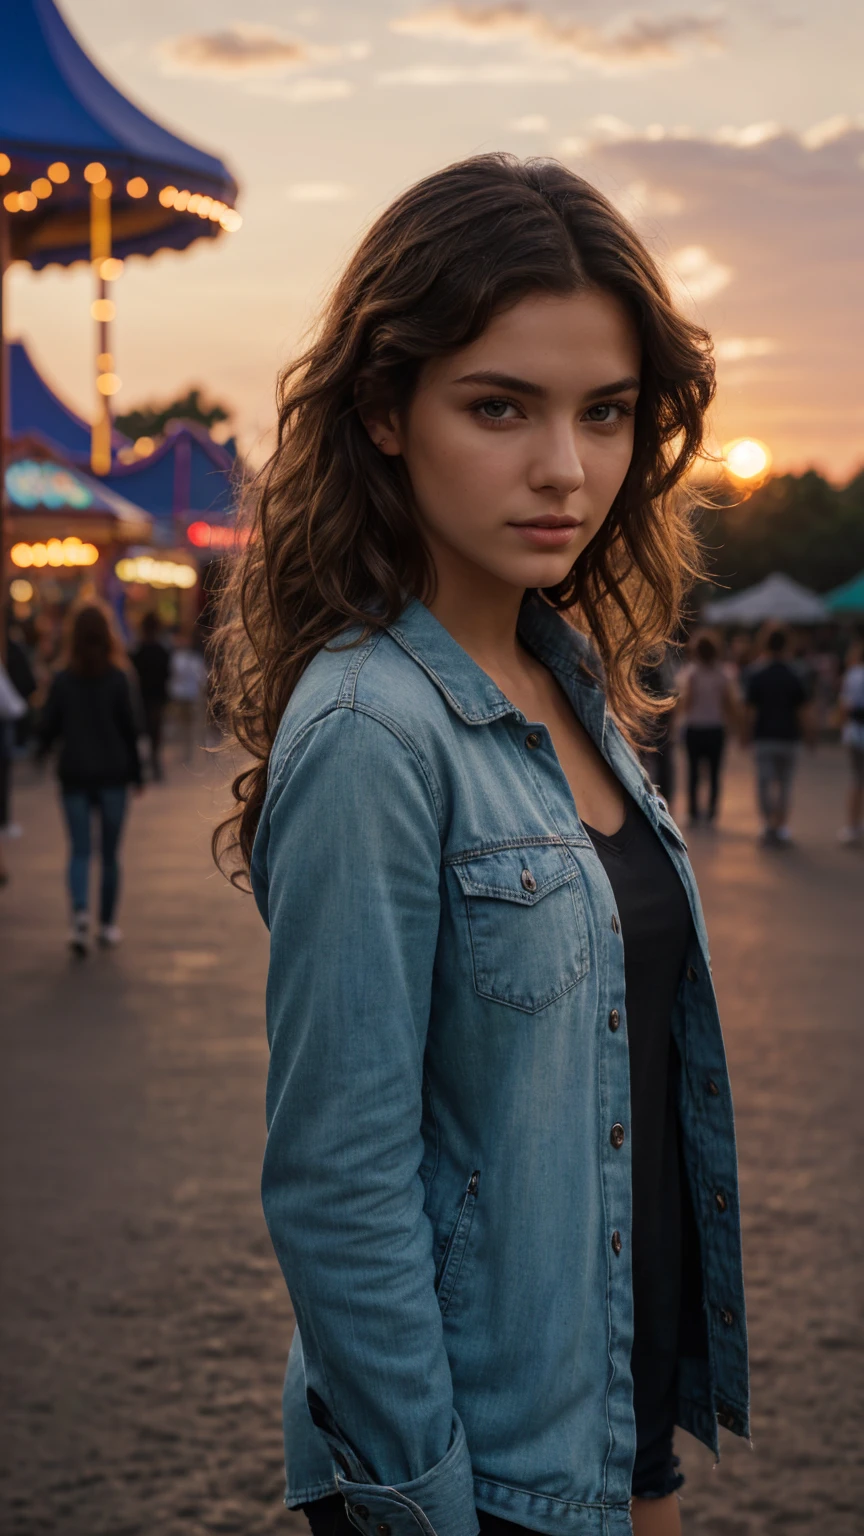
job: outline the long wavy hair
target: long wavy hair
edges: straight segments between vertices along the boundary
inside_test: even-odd
[[[363,635],[394,622],[412,595],[429,600],[435,575],[418,529],[410,481],[402,460],[378,453],[360,418],[369,408],[406,409],[424,363],[472,343],[496,314],[532,293],[567,295],[591,289],[612,293],[627,306],[639,334],[643,358],[632,461],[608,517],[562,582],[541,596],[593,639],[610,707],[632,737],[665,705],[642,689],[639,676],[678,625],[685,592],[699,570],[699,551],[688,511],[675,489],[702,447],[704,417],[715,388],[710,336],[677,312],[658,266],[627,221],[598,190],[556,161],[487,153],[456,163],[409,188],[374,222],[333,290],[312,344],[279,377],[277,446],[251,488],[213,642],[220,716],[254,761],[234,779],[235,811],[214,833],[214,857],[238,884],[248,869],[275,734],[292,692],[313,656],[349,626],[359,625]]]

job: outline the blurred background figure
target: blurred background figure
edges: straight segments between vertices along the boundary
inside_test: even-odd
[[[839,841],[849,846],[860,846],[864,840],[864,639],[858,638],[849,649],[840,689],[840,711],[843,722],[842,739],[849,753],[851,780],[848,793],[846,823],[838,833]]]
[[[28,713],[26,700],[0,660],[0,885],[7,885],[9,877],[3,850],[3,841],[10,833],[10,792],[11,786],[12,736],[16,723]]]
[[[68,882],[72,912],[70,943],[74,954],[85,957],[90,945],[89,884],[91,852],[91,825],[95,812],[100,826],[101,866],[98,939],[103,948],[117,944],[122,936],[114,921],[120,885],[119,851],[130,783],[141,788],[141,773],[131,689],[104,611],[95,605],[81,608],[73,619],[66,666],[54,677],[39,726],[38,757],[44,760],[56,741],[60,742],[57,769],[70,844]]]
[[[197,629],[181,637],[170,657],[170,670],[168,682],[168,691],[177,723],[182,762],[185,766],[191,763],[194,749],[201,737],[208,680],[208,671],[203,652],[199,633]]]
[[[160,639],[160,625],[156,613],[150,612],[143,616],[140,628],[141,640],[130,656],[137,673],[143,710],[145,730],[149,745],[150,770],[153,780],[161,781],[164,776],[161,751],[165,708],[168,698],[168,684],[171,662],[171,654],[168,648]]]
[[[728,728],[736,725],[738,717],[738,695],[730,670],[722,663],[717,643],[709,634],[696,637],[692,650],[693,659],[684,666],[678,677],[678,712],[683,724],[685,745],[688,761],[688,806],[690,827],[700,822],[700,786],[703,764],[707,769],[709,789],[705,821],[710,828],[715,825],[719,799],[722,763]]]
[[[783,629],[772,629],[765,639],[765,662],[750,671],[746,685],[747,714],[743,734],[745,741],[752,740],[755,759],[758,803],[763,822],[762,842],[767,846],[782,847],[790,843],[788,820],[792,787],[802,736],[814,745],[807,716],[808,693],[801,676],[789,660],[787,635]]]

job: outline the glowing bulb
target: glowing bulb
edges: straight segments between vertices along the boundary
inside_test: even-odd
[[[32,565],[38,568],[43,568],[48,562],[48,551],[46,545],[40,541],[30,546],[31,560]]]
[[[199,201],[197,211],[200,218],[209,217],[213,202],[212,198],[208,196],[202,196]]]
[[[764,477],[770,468],[772,460],[771,452],[765,443],[753,438],[739,438],[725,445],[723,452],[723,458],[728,470],[736,479],[750,480]]]
[[[115,394],[121,389],[121,381],[119,377],[112,372],[105,372],[98,376],[96,382],[96,386],[99,393],[105,396],[110,396]]]
[[[123,269],[123,261],[117,258],[111,257],[102,260],[99,265],[99,276],[105,281],[111,282],[117,280],[122,275]]]
[[[113,369],[113,355],[109,352],[104,352],[97,355],[97,366],[102,371],[109,371]]]
[[[159,201],[162,206],[167,207],[172,207],[178,194],[178,189],[170,185],[161,189],[159,196]]]
[[[55,568],[62,566],[64,562],[62,542],[57,538],[50,538],[47,543],[47,563],[51,566]]]
[[[236,232],[242,226],[242,217],[234,209],[226,209],[220,220],[221,227],[227,232]]]
[[[32,584],[25,579],[19,578],[11,581],[9,590],[13,601],[20,603],[27,603],[31,601],[34,594],[34,590]]]
[[[146,457],[153,453],[155,448],[155,444],[153,438],[145,435],[137,438],[134,444],[134,452],[136,457]]]
[[[92,194],[94,198],[101,200],[108,200],[111,196],[113,189],[112,183],[107,178],[92,186]]]
[[[19,199],[19,194],[16,192],[10,192],[5,195],[3,199],[3,205],[7,212],[14,213],[18,212],[20,204]]]
[[[31,211],[36,208],[38,200],[36,194],[30,190],[26,190],[18,193],[18,202],[20,211]]]
[[[136,199],[145,197],[149,189],[148,184],[142,176],[132,177],[127,183],[126,188],[127,194],[131,197]]]
[[[173,202],[173,206],[179,211],[184,211],[188,206],[191,195],[187,188],[176,193]]]
[[[96,299],[91,305],[90,313],[93,319],[102,323],[109,322],[115,318],[116,312],[116,307],[113,301],[108,299]]]
[[[26,543],[18,543],[13,545],[10,551],[10,557],[14,565],[19,568],[29,568],[33,563],[33,552],[31,546]]]
[[[186,206],[188,211],[191,213],[198,213],[202,199],[200,194],[194,193],[189,198]]]
[[[11,168],[11,161],[8,155],[4,153],[0,153],[0,175],[4,175],[8,173]]]
[[[40,177],[33,181],[30,188],[36,197],[41,199],[50,196],[53,190],[51,181],[46,177]]]
[[[85,168],[83,173],[85,181],[92,185],[98,184],[106,178],[107,174],[106,168],[99,162],[91,162]]]
[[[47,174],[51,181],[57,184],[63,184],[69,180],[69,167],[63,162],[54,162],[48,167]]]

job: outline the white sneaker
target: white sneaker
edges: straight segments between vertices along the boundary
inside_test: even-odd
[[[121,941],[123,936],[120,928],[115,925],[106,925],[104,924],[100,926],[98,937],[100,946],[104,948],[109,948],[117,946]]]
[[[82,912],[75,913],[69,936],[69,944],[73,953],[80,958],[84,958],[88,954],[90,946],[89,925],[88,913]]]

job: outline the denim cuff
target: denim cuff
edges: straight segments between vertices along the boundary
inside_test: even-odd
[[[344,1496],[349,1519],[366,1536],[452,1536],[478,1536],[479,1528],[474,1497],[473,1474],[462,1422],[454,1412],[451,1445],[437,1464],[414,1480],[397,1486],[355,1481],[336,1471],[336,1486]]]

